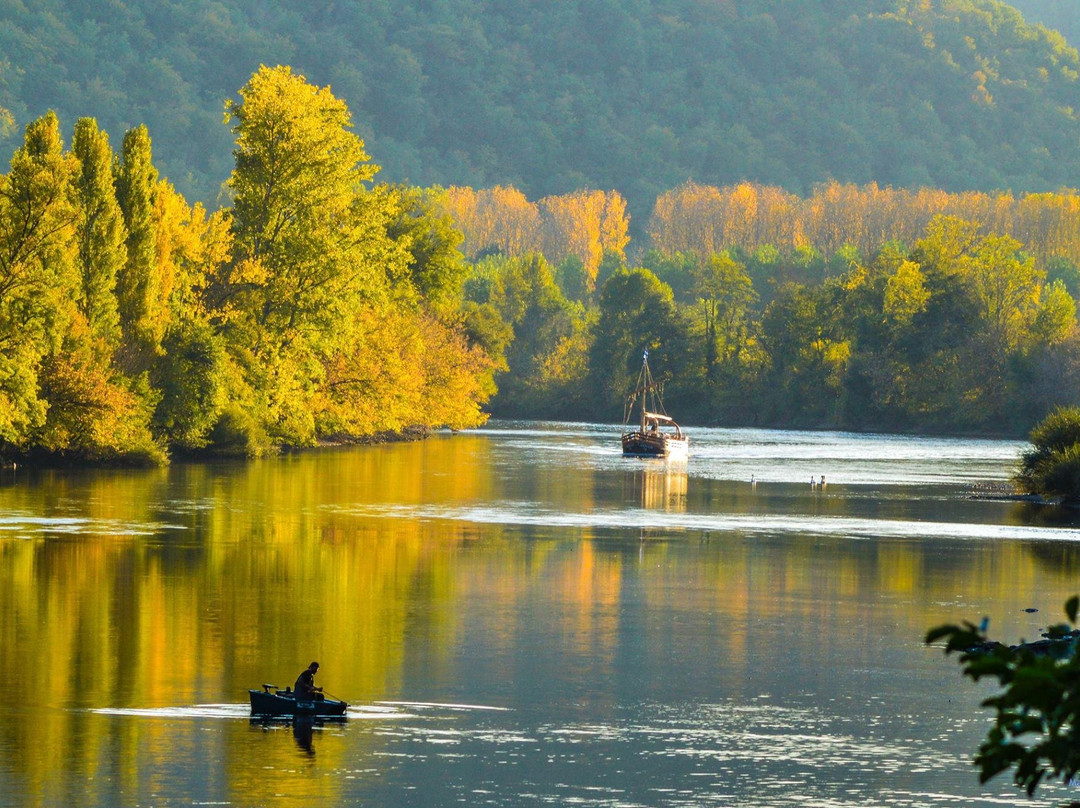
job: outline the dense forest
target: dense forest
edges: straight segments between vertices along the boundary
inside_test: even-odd
[[[823,185],[805,199],[774,188],[747,184],[718,188],[688,183],[658,197],[650,224],[649,249],[625,251],[625,210],[614,193],[581,193],[532,203],[513,188],[447,190],[438,201],[463,230],[466,254],[473,262],[464,292],[473,336],[506,371],[491,409],[502,416],[617,419],[647,348],[653,368],[666,377],[668,408],[687,422],[1022,435],[1052,407],[1075,403],[1080,383],[1080,339],[1076,317],[1080,280],[1080,197],[1072,193],[1027,195],[899,191],[872,186]]]
[[[29,124],[0,189],[0,460],[24,455],[83,461],[163,462],[168,452],[209,450],[243,454],[436,426],[469,427],[485,420],[480,408],[491,392],[493,364],[481,349],[468,343],[458,312],[463,272],[456,233],[420,189],[373,184],[376,171],[342,101],[284,68],[260,68],[225,110],[235,142],[235,166],[226,180],[233,204],[210,215],[198,204],[191,206],[155,169],[149,132],[142,126],[128,130],[117,153],[93,118],[80,118],[65,149],[58,117],[50,112]]]
[[[148,129],[128,129],[117,151],[92,117],[77,120],[67,149],[54,112],[29,123],[0,189],[0,456],[158,463],[175,451],[248,453],[444,426],[461,429],[484,421],[484,406],[501,415],[615,420],[645,349],[666,381],[669,403],[687,422],[1006,433],[1019,434],[1057,405],[1074,403],[1080,379],[1080,336],[1076,317],[1080,280],[1080,196],[1072,192],[1021,195],[823,184],[805,198],[772,186],[681,184],[656,198],[643,245],[632,243],[627,203],[618,191],[580,191],[531,201],[513,186],[429,188],[382,184],[344,102],[285,67],[259,68],[225,109],[234,142],[234,166],[226,182],[232,204],[212,213],[187,201],[155,168]]]
[[[13,158],[0,193],[0,457],[159,462],[178,452],[250,453],[441,427],[466,428],[495,415],[615,421],[644,349],[665,381],[668,406],[685,422],[1020,434],[1080,390],[1080,195],[1067,189],[1080,173],[1075,97],[1080,59],[1064,39],[993,0],[789,4],[764,0],[548,6],[457,0],[406,7],[316,1],[293,11],[261,3],[5,4],[0,0],[0,91]],[[279,52],[312,70],[261,66],[222,88],[241,62],[271,62]],[[1032,0],[1032,15],[1061,9]],[[589,40],[600,16],[606,36]]]
[[[144,123],[154,135],[156,164],[178,191],[212,210],[230,203],[222,182],[232,168],[231,138],[220,125],[222,106],[260,65],[287,64],[349,104],[360,135],[390,182],[479,188],[511,184],[534,199],[590,188],[618,189],[628,202],[633,230],[645,224],[656,196],[688,180],[718,187],[748,180],[807,195],[819,181],[965,190],[1053,191],[1076,185],[1080,170],[1076,103],[1080,58],[1059,34],[1027,24],[1016,9],[993,0],[713,0],[580,0],[564,3],[487,0],[313,0],[299,5],[256,0],[0,0],[0,105],[11,112],[3,152],[16,148],[24,125],[53,109],[64,122],[93,116],[105,131],[122,132]],[[1068,22],[1062,2],[1025,0],[1034,19]]]

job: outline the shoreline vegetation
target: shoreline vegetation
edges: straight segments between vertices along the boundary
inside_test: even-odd
[[[690,182],[658,196],[644,243],[632,243],[626,202],[618,191],[584,190],[531,202],[517,189],[423,188],[381,184],[342,100],[284,67],[262,67],[225,107],[235,143],[227,206],[213,212],[189,203],[155,170],[147,128],[128,130],[117,153],[92,118],[78,120],[68,149],[54,113],[30,123],[0,190],[0,460],[39,464],[163,464],[171,456],[245,456],[309,447],[421,437],[436,428],[467,429],[496,417],[608,421],[616,417],[644,349],[665,384],[665,400],[690,424],[994,436],[1021,436],[1053,409],[1073,404],[1080,377],[1076,300],[1080,292],[1080,193],[960,193],[827,183],[803,199],[776,187],[747,183],[717,188]]]
[[[149,134],[144,126],[127,132],[118,155],[92,118],[77,121],[70,149],[64,149],[58,118],[51,112],[31,124],[0,182],[0,459],[39,464],[139,465],[165,463],[170,455],[252,455],[337,441],[412,437],[434,426],[469,427],[485,421],[481,406],[493,392],[494,363],[466,334],[457,305],[463,272],[456,234],[422,189],[374,184],[376,172],[342,102],[284,67],[261,68],[225,107],[235,141],[235,168],[225,184],[232,204],[212,213],[185,201],[153,167]]]

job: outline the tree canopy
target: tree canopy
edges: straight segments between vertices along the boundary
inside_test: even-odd
[[[637,225],[643,225],[655,196],[688,179],[719,187],[747,180],[805,195],[820,181],[966,190],[1052,191],[1075,183],[1080,163],[1076,146],[1079,57],[1061,34],[1027,22],[1013,7],[992,0],[865,0],[859,3],[793,3],[780,0],[546,3],[479,0],[270,3],[253,0],[190,3],[171,0],[115,0],[107,5],[41,0],[34,3],[0,2],[0,102],[17,124],[0,115],[0,145],[16,147],[20,126],[54,108],[63,121],[92,116],[111,133],[144,122],[154,135],[158,168],[185,196],[214,208],[223,201],[219,185],[231,168],[229,134],[218,126],[221,105],[261,64],[289,64],[349,104],[361,135],[392,183],[486,188],[513,184],[535,200],[592,188],[620,190]],[[1069,0],[1018,0],[1017,5],[1039,22],[1063,26],[1070,21]]]
[[[227,185],[234,204],[208,217],[199,205],[191,207],[155,169],[148,129],[128,129],[119,155],[92,117],[77,120],[70,151],[65,151],[54,112],[32,122],[0,185],[0,456],[26,454],[81,461],[160,462],[169,451],[209,450],[248,453],[441,426],[469,427],[485,420],[480,407],[492,393],[493,359],[467,336],[462,295],[463,266],[458,235],[420,190],[373,185],[375,172],[343,101],[285,67],[260,67],[225,109],[235,137],[235,166]]]

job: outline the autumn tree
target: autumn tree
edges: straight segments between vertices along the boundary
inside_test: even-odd
[[[598,270],[606,252],[622,256],[629,239],[629,225],[625,201],[617,192],[580,191],[575,193],[544,198],[540,201],[541,223],[541,250],[548,260],[558,263],[572,256],[581,261],[585,277],[585,292],[590,295],[595,289]]]
[[[93,118],[82,118],[76,123],[71,150],[79,165],[73,181],[74,222],[77,250],[76,265],[81,281],[76,302],[92,333],[112,349],[118,346],[120,335],[120,322],[115,290],[118,274],[126,262],[125,233],[122,214],[117,202],[113,176],[113,156],[106,133],[100,130]]]
[[[156,397],[144,376],[136,379],[126,375],[113,363],[121,338],[119,309],[115,291],[117,275],[126,262],[125,230],[121,211],[116,199],[112,168],[115,160],[106,135],[90,117],[76,123],[72,146],[75,168],[71,181],[75,273],[77,278],[74,298],[75,310],[58,351],[48,356],[42,366],[41,391],[50,404],[45,424],[35,433],[35,444],[50,453],[92,461],[157,463],[163,459],[163,449],[151,432],[151,419]]]
[[[471,340],[460,305],[465,268],[458,246],[463,238],[436,201],[440,192],[401,187],[382,187],[373,195],[387,211],[385,231],[397,259],[385,265],[392,282],[383,294],[361,302],[344,331],[340,348],[325,359],[325,377],[316,396],[317,430],[327,436],[352,436],[394,432],[440,425],[455,428],[474,427],[487,419],[480,406],[494,393],[493,375],[499,362],[487,353],[487,346]]]
[[[377,266],[390,263],[391,245],[385,235],[386,214],[380,201],[361,193],[361,184],[373,178],[377,168],[371,164],[360,139],[352,133],[348,108],[328,90],[313,86],[286,67],[268,68],[263,66],[240,91],[240,100],[227,102],[226,112],[236,138],[236,166],[228,183],[233,194],[231,259],[219,277],[212,298],[243,386],[236,395],[275,440],[304,444],[315,440],[315,426],[310,403],[321,377],[320,360],[340,348],[361,302],[384,292],[386,279]]]
[[[439,197],[439,203],[463,235],[462,251],[470,259],[476,259],[489,252],[496,251],[508,256],[518,257],[540,250],[540,213],[537,205],[529,201],[522,192],[511,186],[496,186],[489,189],[475,190],[471,188],[454,186]]]
[[[9,173],[0,177],[0,443],[17,448],[26,448],[32,431],[44,424],[48,402],[40,395],[39,382],[43,359],[58,351],[73,314],[72,302],[77,286],[72,245],[73,212],[68,189],[76,167],[70,155],[64,153],[58,118],[51,112],[27,125],[23,145],[14,152]]]
[[[157,323],[152,332],[163,326],[160,344],[150,372],[151,382],[159,398],[154,415],[155,430],[174,450],[201,451],[212,443],[212,433],[226,409],[230,388],[235,389],[236,366],[230,362],[222,328],[215,322],[217,314],[210,310],[207,292],[221,267],[227,266],[233,238],[224,211],[208,216],[201,205],[190,206],[168,181],[158,179],[153,192],[152,225],[155,237],[151,275],[156,281],[158,299],[151,311],[156,311],[150,322]]]

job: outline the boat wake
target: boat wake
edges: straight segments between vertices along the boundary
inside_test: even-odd
[[[222,704],[205,704],[151,708],[94,708],[89,711],[99,715],[163,719],[247,719],[252,717],[250,705],[245,703],[226,703]],[[507,711],[504,707],[433,702],[393,701],[379,701],[369,704],[350,705],[345,714],[347,718],[363,720],[413,718],[420,712],[445,711],[455,712],[472,711]]]
[[[90,711],[96,714],[118,716],[172,719],[204,718],[225,719],[246,718],[250,716],[250,708],[248,704],[238,703],[234,704],[206,704],[186,706],[175,706],[156,708],[97,708]]]
[[[379,701],[374,704],[380,706],[384,705],[392,708],[427,709],[440,709],[456,711],[498,711],[502,712],[509,711],[510,708],[494,706],[431,702],[391,701]]]

